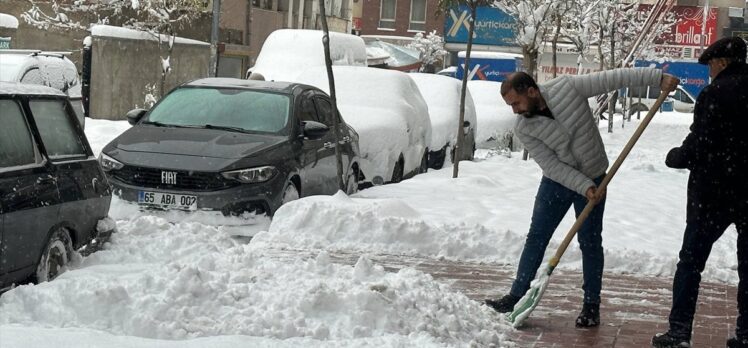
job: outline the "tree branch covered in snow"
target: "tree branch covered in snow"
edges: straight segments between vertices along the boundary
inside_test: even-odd
[[[420,32],[415,34],[413,42],[408,47],[418,50],[420,53],[420,58],[423,64],[420,71],[425,71],[431,69],[433,70],[433,64],[448,53],[444,48],[444,41],[442,37],[436,34],[436,29],[425,36]]]
[[[561,30],[562,37],[573,44],[579,53],[577,64],[582,64],[582,60],[587,53],[594,39],[595,28],[593,20],[593,15],[602,0],[577,0],[570,1],[566,10],[559,13],[562,17],[563,24]]]
[[[492,5],[514,18],[517,24],[517,29],[516,42],[522,49],[524,57],[525,68],[529,74],[534,75],[537,67],[537,58],[546,33],[553,29],[552,13],[556,10],[557,4],[552,0],[495,0]]]
[[[79,17],[85,14],[95,13],[98,18],[97,24],[109,24],[111,18],[121,19],[121,26],[135,29],[167,34],[174,34],[176,25],[186,23],[196,18],[206,10],[204,0],[77,0],[70,4],[58,4],[56,0],[48,1],[29,0],[31,8],[22,14],[22,18],[28,23],[42,29],[54,28],[63,29],[88,29],[78,22],[71,21],[69,17]],[[42,8],[48,9],[52,14],[47,14]]]

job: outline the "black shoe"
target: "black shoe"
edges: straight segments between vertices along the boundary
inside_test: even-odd
[[[595,327],[599,325],[600,319],[599,304],[592,304],[584,303],[581,311],[579,315],[576,320],[576,327],[580,328],[589,327]]]
[[[519,301],[521,297],[514,296],[510,294],[508,294],[497,300],[487,299],[485,300],[485,304],[500,313],[507,313],[513,311],[514,307]]]
[[[748,338],[739,338],[735,336],[728,339],[726,345],[727,348],[748,348]]]
[[[691,347],[690,339],[683,337],[678,336],[671,334],[669,331],[663,334],[656,334],[652,339],[652,346],[658,348],[687,348]]]

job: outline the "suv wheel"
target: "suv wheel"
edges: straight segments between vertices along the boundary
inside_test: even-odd
[[[53,280],[63,272],[70,261],[73,253],[72,243],[69,234],[65,228],[59,228],[52,233],[41,257],[35,273],[35,279],[37,283]]]
[[[281,205],[282,205],[294,200],[298,200],[300,197],[299,192],[294,183],[289,181],[286,185],[282,197],[282,201]]]

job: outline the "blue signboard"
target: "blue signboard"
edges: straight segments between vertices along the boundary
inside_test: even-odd
[[[520,70],[521,64],[521,60],[512,58],[497,59],[481,58],[470,58],[470,67],[468,70],[468,80],[481,80],[496,81],[500,82],[505,80],[507,75],[516,71]],[[465,70],[463,68],[465,58],[458,58],[457,71],[455,75],[456,79],[462,79]]]
[[[513,18],[499,9],[491,7],[477,7],[473,44],[483,45],[508,46],[515,46],[516,28],[517,25]],[[451,9],[446,13],[445,25],[444,30],[446,43],[467,43],[470,13],[469,8],[462,4],[460,7]]]
[[[666,73],[672,74],[680,79],[680,86],[692,95],[696,98],[701,91],[709,82],[709,76],[708,67],[694,62],[673,61],[660,63],[651,61],[635,61],[635,67],[655,67],[661,69]]]

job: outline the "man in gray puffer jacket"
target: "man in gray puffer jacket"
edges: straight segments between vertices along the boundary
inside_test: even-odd
[[[520,72],[510,75],[501,87],[502,97],[518,116],[514,131],[529,153],[542,169],[543,175],[535,200],[530,228],[518,267],[517,276],[508,295],[496,300],[486,300],[487,305],[502,313],[513,311],[514,306],[529,289],[543,258],[545,250],[555,230],[572,204],[578,217],[589,199],[597,204],[578,232],[577,238],[583,255],[584,301],[582,310],[576,321],[576,327],[590,327],[599,325],[599,310],[601,282],[603,268],[602,223],[605,201],[605,191],[596,189],[603,179],[609,163],[602,140],[588,103],[587,98],[625,87],[658,86],[667,91],[674,91],[679,79],[655,69],[639,68],[634,69],[619,69],[578,76],[561,76],[538,86],[530,75]]]

